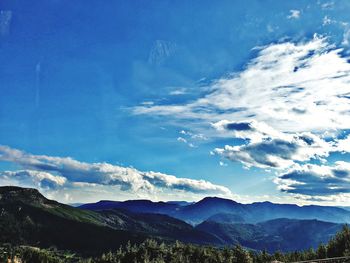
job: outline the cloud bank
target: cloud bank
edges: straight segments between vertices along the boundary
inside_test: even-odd
[[[333,166],[308,164],[293,168],[282,174],[274,180],[276,184],[278,184],[279,189],[284,192],[290,193],[305,199],[332,200],[340,199],[345,197],[350,198],[350,162],[338,161]]]
[[[64,187],[69,188],[74,187],[97,186],[101,187],[105,186],[112,187],[116,192],[123,191],[133,193],[142,192],[151,194],[161,191],[177,191],[186,194],[186,193],[206,195],[211,194],[228,196],[232,194],[229,189],[223,186],[213,184],[204,180],[197,180],[185,178],[179,178],[174,176],[152,171],[147,172],[143,172],[131,167],[123,167],[106,163],[91,163],[81,162],[68,157],[55,157],[43,155],[35,155],[5,146],[0,146],[0,161],[15,163],[24,169],[17,171],[8,171],[0,172],[0,178],[3,182],[16,181],[26,185],[31,185],[46,189],[50,188],[55,189]]]

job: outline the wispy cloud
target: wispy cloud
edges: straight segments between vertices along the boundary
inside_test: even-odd
[[[196,148],[197,143],[208,140],[208,139],[204,134],[200,133],[194,133],[189,131],[181,130],[179,133],[182,135],[177,138],[177,141],[187,144],[188,146],[192,148]]]
[[[169,92],[169,95],[173,95],[174,96],[187,94],[188,90],[187,92],[187,89],[182,87],[183,88],[178,88],[173,90]]]
[[[150,64],[159,65],[163,64],[166,60],[166,59],[174,54],[178,48],[176,44],[170,41],[162,40],[156,40],[153,45],[150,51],[148,61]]]
[[[161,191],[179,191],[185,194],[190,193],[205,195],[210,194],[227,195],[231,194],[230,190],[223,186],[213,184],[204,180],[197,180],[185,178],[180,178],[170,175],[152,171],[144,172],[138,170],[134,168],[117,166],[107,163],[91,163],[81,162],[68,157],[55,157],[43,155],[35,155],[5,146],[0,146],[0,161],[5,161],[14,163],[20,165],[24,170],[11,172],[11,171],[0,172],[0,178],[3,180],[11,180],[24,181],[28,183],[32,182],[34,186],[42,186],[55,188],[60,187],[76,187],[80,184],[92,186],[94,185],[105,186],[114,186],[115,191],[122,191],[135,192],[142,191],[150,194]]]
[[[249,119],[254,119],[260,122],[268,123],[272,127],[280,131],[295,132],[302,132],[306,131],[321,132],[328,130],[350,129],[350,104],[349,100],[350,90],[350,65],[347,60],[348,58],[341,55],[341,49],[337,49],[324,38],[315,36],[311,41],[299,43],[286,42],[268,45],[260,48],[257,57],[251,60],[243,71],[232,74],[228,77],[221,78],[210,86],[207,93],[195,100],[182,104],[172,104],[144,106],[138,106],[133,109],[134,114],[145,114],[163,116],[167,116],[168,119],[189,120],[195,124],[201,123],[207,124],[225,119],[227,120],[242,121]]]
[[[321,8],[324,10],[329,10],[334,8],[335,3],[332,1],[328,2],[326,2],[321,4]]]
[[[189,142],[188,141],[188,140],[180,136],[180,137],[177,138],[177,141],[187,144],[189,147],[194,148],[195,147],[193,143]]]
[[[13,16],[12,11],[8,10],[0,10],[0,37],[3,37],[9,34],[11,22]]]

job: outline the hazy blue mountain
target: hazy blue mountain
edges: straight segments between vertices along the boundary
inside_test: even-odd
[[[326,243],[335,233],[341,229],[342,225],[334,223],[326,222],[315,220],[307,220],[287,219],[276,219],[263,222],[256,224],[239,224],[220,223],[212,221],[206,221],[200,224],[195,228],[212,234],[228,245],[237,244],[239,243],[248,248],[260,250],[266,249],[267,251],[272,252],[279,250],[284,251],[290,251],[307,249],[311,247],[315,248],[321,243]]]
[[[96,203],[91,203],[85,204],[80,206],[80,208],[91,210],[101,210],[117,208],[126,209],[133,212],[144,213],[151,213],[170,214],[174,212],[177,208],[183,206],[176,203],[158,202],[154,202],[147,200],[132,200],[121,202],[115,201],[102,200]]]
[[[215,197],[206,197],[198,202],[180,209],[175,213],[175,216],[193,224],[198,224],[212,216],[219,213],[232,213],[240,216],[243,218],[247,218],[249,215],[247,210],[244,205],[236,202],[232,200],[219,198]]]
[[[107,225],[115,229],[131,231],[143,234],[165,240],[179,240],[183,242],[187,242],[199,244],[205,244],[222,245],[220,240],[209,233],[200,231],[184,221],[161,214],[139,213],[135,213],[118,209],[111,209],[109,210],[102,210],[98,212],[103,218]]]
[[[183,220],[194,225],[198,224],[218,214],[232,214],[243,219],[246,223],[254,223],[279,218],[302,219],[317,219],[322,221],[326,221],[338,223],[343,223],[350,222],[350,211],[338,207],[320,206],[310,205],[312,206],[300,206],[292,204],[276,204],[269,202],[260,202],[249,204],[244,204],[238,203],[232,200],[214,197],[207,197],[195,203],[186,205],[180,205],[175,203],[153,202],[145,200],[135,200],[122,202],[108,201],[102,201],[95,203],[82,205],[81,208],[92,210],[100,210],[112,208],[122,208],[130,211],[137,212],[157,213],[164,214]],[[211,220],[216,220],[212,218]]]
[[[172,204],[173,204],[181,206],[185,206],[190,205],[196,203],[194,202],[180,201],[168,201],[165,203]]]
[[[350,207],[348,206],[339,206],[339,208],[349,211],[350,211]]]
[[[220,223],[245,223],[245,221],[243,217],[239,215],[235,214],[227,213],[219,213],[209,217],[206,221],[212,221]]]

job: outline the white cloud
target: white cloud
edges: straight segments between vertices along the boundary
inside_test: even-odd
[[[337,151],[345,153],[348,152],[350,152],[350,136],[349,134],[346,138],[337,140],[336,142],[337,146]]]
[[[323,196],[324,201],[328,201],[336,198],[340,198],[350,197],[350,163],[341,161],[338,161],[332,166],[309,164],[295,167],[285,172],[275,179],[275,182],[278,186],[280,190],[289,193],[296,195],[297,198],[303,198],[305,199],[316,198],[321,200]]]
[[[146,105],[144,106],[150,105],[154,105],[154,102],[152,101],[145,101],[140,104],[142,105]]]
[[[333,9],[334,5],[334,2],[325,2],[327,3],[323,3],[321,6],[321,8],[325,10],[328,9]]]
[[[195,148],[196,146],[194,144],[190,142],[186,139],[182,137],[178,137],[177,140],[178,141],[186,144],[191,148]]]
[[[342,44],[346,46],[349,46],[350,42],[350,26],[347,24],[346,24],[343,35],[343,39]]]
[[[291,14],[286,17],[289,19],[299,19],[301,14],[301,12],[302,11],[293,9],[289,11],[290,13]]]
[[[220,166],[227,166],[227,164],[221,161],[219,163]]]
[[[326,15],[323,19],[323,26],[329,25],[333,23],[334,21]]]
[[[42,188],[56,188],[62,186],[66,184],[67,180],[65,177],[61,176],[53,175],[49,173],[41,171],[29,170],[21,170],[17,171],[4,171],[0,172],[0,177],[4,180],[10,182],[17,182],[21,181],[23,183]]]
[[[306,131],[317,132],[334,131],[340,129],[350,129],[350,65],[345,57],[340,54],[341,50],[328,43],[326,39],[316,36],[310,41],[296,44],[291,42],[272,44],[261,48],[256,58],[251,60],[242,71],[220,79],[214,83],[208,88],[209,92],[193,101],[183,104],[156,105],[150,106],[136,106],[133,113],[165,116],[169,119],[184,120],[189,120],[192,125],[207,125],[223,120],[245,121],[253,119],[266,123],[278,131],[291,132],[302,132]],[[203,129],[203,134],[204,133],[209,129]]]
[[[280,132],[265,124],[254,121],[244,122],[237,122],[221,121],[213,124],[214,127],[221,131],[232,132],[233,137],[248,140],[244,144],[233,146],[227,145],[223,148],[217,148],[213,152],[232,161],[238,161],[242,163],[248,168],[252,166],[267,169],[271,168],[282,169],[288,168],[296,164],[296,162],[304,162],[313,159],[320,159],[328,156],[331,151],[336,151],[337,147],[335,147],[333,142],[327,142],[318,136],[309,132],[299,133],[286,133]]]
[[[201,133],[194,133],[189,131],[181,130],[179,133],[183,136],[178,137],[177,140],[178,141],[186,144],[190,147],[192,148],[196,148],[197,147],[194,143],[194,142],[205,141],[209,139],[203,134]]]
[[[177,141],[182,142],[187,144],[187,140],[186,139],[182,137],[179,137],[178,136]]]
[[[17,164],[28,171],[6,172],[1,173],[0,177],[5,181],[9,179],[24,180],[31,179],[34,185],[38,185],[49,181],[53,183],[58,187],[63,187],[80,186],[76,184],[82,184],[105,186],[109,189],[113,186],[118,190],[136,193],[136,192],[153,193],[161,191],[181,191],[183,194],[190,193],[206,195],[208,194],[227,195],[231,194],[230,190],[223,186],[213,184],[208,181],[174,177],[176,176],[151,171],[147,172],[140,171],[134,168],[117,166],[107,163],[92,163],[80,162],[68,157],[55,157],[43,155],[34,155],[26,153],[22,151],[5,146],[0,146],[0,161],[5,161]]]
[[[174,96],[187,94],[187,89],[185,88],[179,88],[174,90],[173,90],[169,92],[169,95],[173,95]]]
[[[232,133],[232,136],[236,138],[248,139],[252,142],[260,142],[264,139],[271,138],[278,139],[282,139],[288,136],[283,133],[278,131],[264,123],[253,120],[241,121],[237,122],[225,120],[222,120],[212,124],[213,127],[220,132],[227,133]]]

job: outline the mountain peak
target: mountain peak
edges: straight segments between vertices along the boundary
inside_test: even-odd
[[[216,202],[224,203],[239,204],[233,200],[229,199],[222,198],[218,197],[206,197],[196,203],[218,203]]]
[[[25,188],[14,186],[4,186],[0,187],[0,202],[17,202],[19,201],[25,203],[42,203],[51,202],[43,196],[37,189],[31,188]]]

